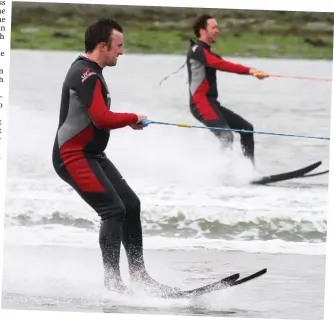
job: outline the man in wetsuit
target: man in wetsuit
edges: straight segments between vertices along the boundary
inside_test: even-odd
[[[105,67],[115,66],[119,55],[123,55],[123,31],[121,26],[116,22],[110,19],[101,19],[87,28],[85,35],[85,48],[86,54],[78,57],[72,64],[66,76],[62,90],[59,123],[53,150],[53,165],[57,174],[77,192],[80,196],[101,218],[99,240],[104,268],[104,281],[106,289],[114,289],[121,293],[126,293],[127,289],[121,278],[119,264],[121,241],[127,253],[131,281],[143,283],[145,288],[150,290],[171,290],[175,289],[160,284],[151,278],[146,271],[143,256],[143,242],[140,212],[140,200],[124,179],[119,171],[107,157],[104,151],[108,143],[111,130],[117,129],[129,126],[137,131],[143,128],[139,123],[147,117],[131,113],[118,113],[110,110],[111,101],[110,94],[102,73]]]
[[[195,118],[207,126],[253,131],[253,126],[240,116],[228,109],[220,105],[218,98],[216,70],[247,75],[253,75],[262,80],[269,75],[245,66],[227,61],[211,51],[211,45],[215,43],[219,32],[216,20],[212,16],[204,14],[198,17],[193,24],[193,30],[198,40],[197,42],[192,41],[187,56],[187,64],[189,81],[190,101],[190,108],[192,113]],[[244,156],[250,159],[254,163],[254,142],[253,133],[240,133],[241,143]],[[231,131],[225,131],[211,130],[220,140],[224,146],[233,144],[233,135]]]

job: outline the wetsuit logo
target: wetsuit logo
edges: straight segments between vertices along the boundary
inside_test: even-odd
[[[91,75],[95,75],[96,73],[91,71],[88,67],[86,70],[85,68],[85,72],[81,75],[82,83],[86,81]]]

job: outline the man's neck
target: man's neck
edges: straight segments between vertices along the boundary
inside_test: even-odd
[[[102,70],[105,67],[99,60],[94,53],[87,53],[83,55],[85,56],[84,57],[93,62],[94,62],[100,66]]]
[[[212,44],[210,42],[205,39],[198,38],[200,39],[197,40],[205,44],[210,47],[211,47]]]

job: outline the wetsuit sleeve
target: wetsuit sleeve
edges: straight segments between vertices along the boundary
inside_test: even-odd
[[[107,106],[103,97],[102,84],[101,80],[95,75],[92,75],[83,82],[80,81],[80,83],[75,89],[77,93],[79,98],[83,104],[87,109],[90,117],[96,127],[102,129],[115,129],[124,127],[133,124],[137,123],[138,119],[138,115],[131,113],[118,113],[110,111]]]
[[[191,58],[196,60],[204,64],[209,67],[214,68],[221,71],[224,71],[232,73],[245,74],[249,74],[249,72],[251,68],[238,64],[233,63],[216,56],[206,49],[205,48],[197,47],[192,53]]]

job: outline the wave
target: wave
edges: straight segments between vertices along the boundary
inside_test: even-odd
[[[144,250],[173,251],[181,251],[216,250],[220,252],[227,251],[239,251],[251,253],[290,254],[315,255],[326,255],[326,243],[312,243],[283,241],[278,239],[265,241],[259,240],[253,240],[247,241],[218,239],[198,238],[167,237],[159,236],[148,236],[144,234]],[[12,226],[5,229],[4,243],[8,246],[56,246],[75,247],[99,249],[98,238],[98,231],[75,227],[50,224],[51,225],[37,225],[28,227],[20,226]]]
[[[268,241],[269,240],[278,240],[294,242],[300,242],[317,243],[326,242],[327,221],[324,215],[303,215],[303,217],[290,217],[282,215],[249,214],[248,212],[229,214],[223,212],[221,208],[217,212],[205,215],[193,209],[179,207],[172,209],[159,207],[159,209],[154,209],[143,211],[142,216],[143,231],[146,236],[157,236],[212,239],[237,240],[243,241],[256,240]],[[22,213],[17,215],[7,216],[5,222],[6,226],[23,226],[28,227],[54,225],[74,227],[78,229],[95,230],[99,229],[99,220],[97,216],[78,217],[66,212],[55,211],[47,215],[37,215],[31,212]],[[200,208],[203,210],[209,212],[209,208]]]

